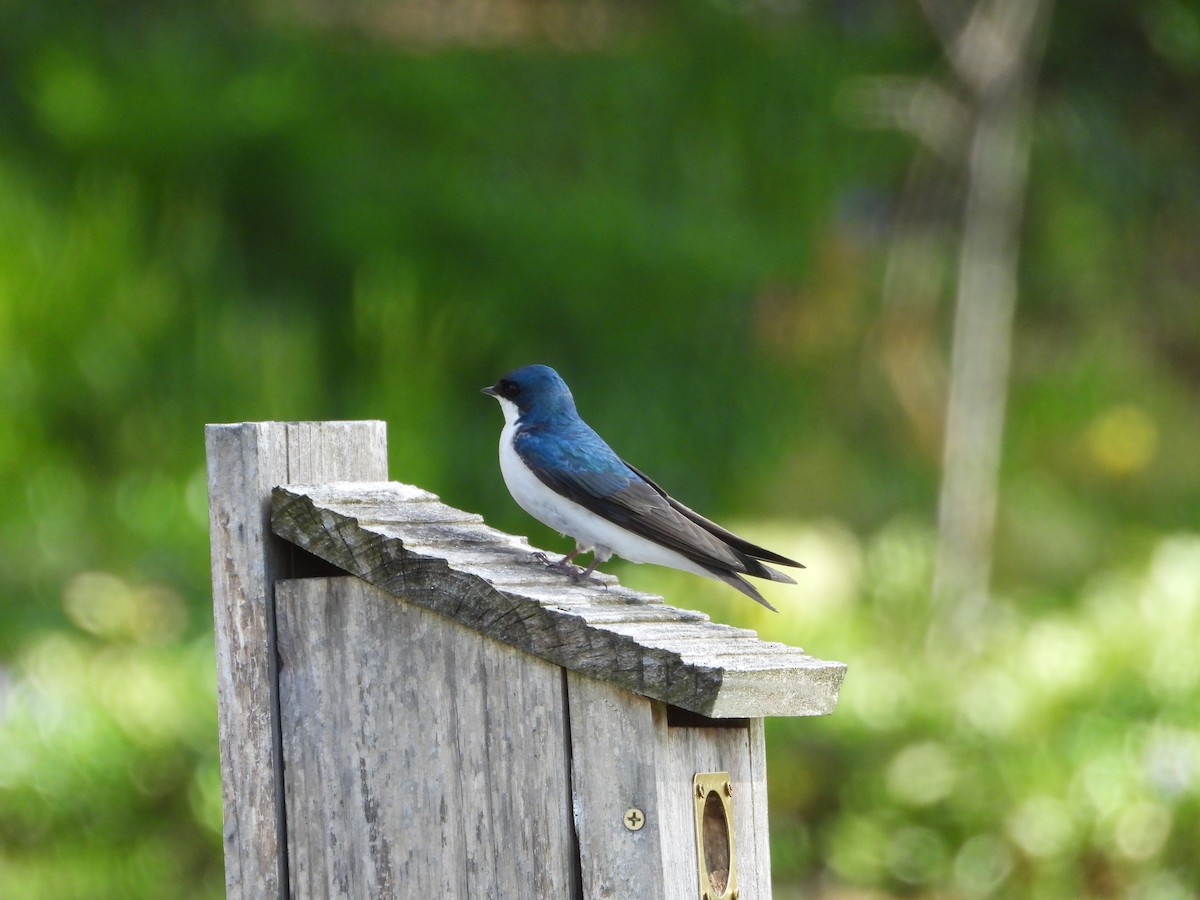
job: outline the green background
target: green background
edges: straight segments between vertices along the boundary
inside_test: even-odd
[[[939,428],[952,309],[953,243],[940,302],[897,330],[880,300],[884,264],[915,141],[858,125],[846,99],[861,76],[951,77],[917,4],[883,2],[486,4],[475,25],[396,14],[407,4],[0,3],[0,771],[0,896],[27,898],[217,898],[223,889],[202,425],[209,421],[382,418],[390,424],[390,472],[555,551],[568,545],[524,516],[505,494],[495,459],[500,412],[477,390],[520,363],[548,362],[572,384],[582,414],[629,459],[698,509],[808,564],[798,587],[770,589],[777,617],[718,584],[651,567],[608,565],[628,583],[851,666],[835,716],[768,723],[773,862],[777,897],[1191,897],[1200,893],[1200,452],[1200,9],[1186,0],[1100,1],[1056,7],[1036,102],[992,601],[971,642],[939,638],[929,600],[940,460]],[[959,172],[947,166],[948,234],[956,234]],[[905,395],[905,378],[926,373],[930,390]]]

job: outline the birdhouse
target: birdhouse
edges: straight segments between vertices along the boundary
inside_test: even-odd
[[[754,900],[771,896],[763,719],[767,716],[822,715],[833,710],[845,668],[621,586],[607,575],[601,584],[580,583],[549,569],[525,540],[488,527],[480,516],[450,507],[419,487],[387,481],[385,430],[381,422],[265,423],[207,426],[207,441],[228,897],[572,898]]]

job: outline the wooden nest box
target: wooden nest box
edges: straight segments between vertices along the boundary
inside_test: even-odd
[[[846,668],[616,585],[579,584],[546,569],[523,539],[499,532],[420,489],[386,480],[386,434],[383,422],[264,423],[207,426],[207,443],[227,886],[229,898],[380,898],[613,900],[757,900],[771,896],[763,717],[831,713]]]

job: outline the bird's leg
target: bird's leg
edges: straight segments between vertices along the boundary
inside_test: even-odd
[[[546,555],[536,551],[535,556],[545,563],[549,569],[563,573],[578,581],[592,583],[601,583],[599,579],[592,576],[598,564],[609,557],[602,555],[595,555],[589,565],[585,569],[573,564],[572,560],[583,551],[580,547],[576,547],[557,562],[548,562]]]
[[[596,546],[592,548],[592,564],[588,565],[588,569],[582,569],[575,574],[575,581],[585,581],[591,584],[603,584],[607,585],[598,578],[593,577],[592,574],[600,563],[607,563],[612,557],[612,551],[607,547]]]
[[[549,568],[575,576],[579,572],[579,568],[570,562],[582,551],[577,547],[556,562],[546,564]],[[546,560],[545,554],[540,554],[542,561]]]
[[[593,577],[593,573],[598,565],[603,559],[598,553],[586,568],[577,570],[573,576],[577,581],[592,583],[602,583],[599,579]]]

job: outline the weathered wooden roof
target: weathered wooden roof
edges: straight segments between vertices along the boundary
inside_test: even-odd
[[[704,614],[667,605],[660,597],[623,588],[610,576],[602,576],[603,585],[583,584],[548,569],[525,539],[488,527],[480,516],[449,507],[428,491],[396,482],[339,482],[274,488],[271,526],[275,533],[337,567],[409,602],[448,616],[467,627],[567,668],[704,716],[723,718],[828,714],[834,708],[846,665],[809,656],[799,648],[760,640],[755,632],[714,623]]]

